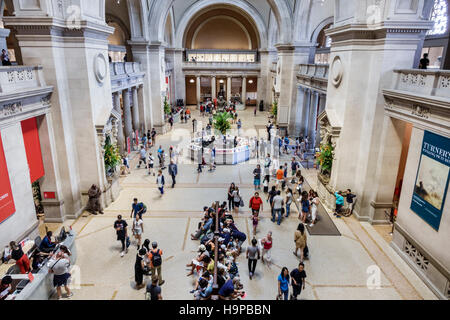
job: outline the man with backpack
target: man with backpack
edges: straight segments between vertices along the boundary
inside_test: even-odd
[[[135,219],[137,214],[142,220],[142,215],[147,211],[147,207],[142,202],[138,203],[138,199],[136,198],[133,199],[132,209],[130,214],[130,218],[134,218]]]
[[[152,249],[149,253],[148,256],[150,263],[151,275],[155,276],[157,271],[159,286],[163,285],[165,282],[162,278],[162,270],[161,272],[162,264],[162,256],[163,252],[158,247],[158,246],[157,242],[153,242],[152,245]]]

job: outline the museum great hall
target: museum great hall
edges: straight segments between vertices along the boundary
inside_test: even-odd
[[[450,92],[449,3],[442,0],[75,0],[1,0],[0,49],[4,49],[0,71],[0,240],[2,255],[0,278],[12,276],[11,297],[17,300],[55,299],[56,295],[46,263],[32,272],[34,277],[20,275],[15,259],[6,259],[11,240],[21,245],[30,262],[48,231],[53,231],[53,241],[64,243],[72,252],[70,259],[72,300],[143,300],[145,293],[134,285],[136,248],[130,229],[135,222],[130,216],[134,197],[146,205],[142,238],[157,242],[162,251],[164,284],[161,293],[165,300],[193,299],[195,278],[185,276],[185,265],[196,257],[200,243],[191,239],[203,217],[203,208],[214,202],[231,201],[227,191],[231,183],[237,184],[245,206],[233,214],[235,227],[247,236],[237,260],[240,281],[249,300],[274,299],[277,293],[277,277],[284,266],[290,270],[298,266],[294,237],[302,210],[302,195],[290,175],[292,158],[297,159],[298,142],[308,138],[299,160],[304,185],[318,193],[318,217],[305,227],[310,258],[305,260],[306,286],[301,294],[306,300],[353,299],[449,300],[450,296],[450,188]],[[295,192],[291,213],[280,226],[270,221],[272,211],[267,193],[260,192],[263,201],[257,233],[252,232],[252,213],[248,204],[254,193],[254,170],[258,163],[263,169],[268,152],[279,166],[288,165],[288,188],[280,190],[284,200],[289,187]],[[231,136],[241,136],[234,148],[212,149],[203,143],[207,124],[217,130],[219,107],[234,109],[239,123],[229,120]],[[253,238],[262,240],[270,230],[273,236],[272,267],[258,262],[254,279],[248,274],[245,253]],[[159,194],[160,181],[141,166],[142,146],[147,159],[152,152],[156,174],[160,166],[158,149],[164,149],[168,167],[177,148],[177,185],[170,189],[172,174],[161,166],[166,185],[164,196]],[[287,153],[271,151],[258,152],[259,143],[267,138],[269,121],[273,124],[274,136],[288,142]],[[127,221],[132,244],[123,257],[113,225],[119,214]],[[350,190],[356,197],[351,217],[335,215],[337,192]],[[92,198],[90,191],[94,184],[100,191],[98,199],[104,213],[95,216],[86,209]],[[153,146],[141,141],[154,129]],[[205,148],[204,172],[196,170]],[[119,162],[111,164],[111,149],[119,155]],[[213,152],[218,164],[207,170]],[[129,173],[124,173],[123,157],[129,162]],[[62,227],[69,235],[58,239]],[[211,262],[217,277],[218,262]],[[271,176],[269,187],[279,183]],[[203,115],[205,105],[212,115]],[[217,245],[217,234],[210,232]]]

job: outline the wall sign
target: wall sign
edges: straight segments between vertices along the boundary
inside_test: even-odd
[[[6,160],[4,153],[1,136],[0,133],[0,224],[7,219],[16,212],[15,206],[12,192],[9,177]]]
[[[44,199],[56,199],[56,193],[54,192],[46,192],[42,193],[44,194]]]
[[[440,223],[444,206],[450,178],[450,139],[427,131],[425,131],[424,136],[420,161],[412,198],[411,209],[416,213],[432,227],[438,232]]]

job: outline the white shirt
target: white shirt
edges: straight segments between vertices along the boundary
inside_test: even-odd
[[[137,231],[143,232],[142,231],[143,220],[141,218],[140,220],[136,220],[134,224],[134,229]]]
[[[148,161],[149,159],[149,164],[154,164],[154,157],[150,155],[149,156]]]

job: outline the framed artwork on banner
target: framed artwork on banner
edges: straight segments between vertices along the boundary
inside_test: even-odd
[[[449,184],[450,174],[450,139],[427,131],[425,131],[424,136],[418,170],[415,183],[411,206],[411,209],[434,229],[438,232],[444,207]]]

